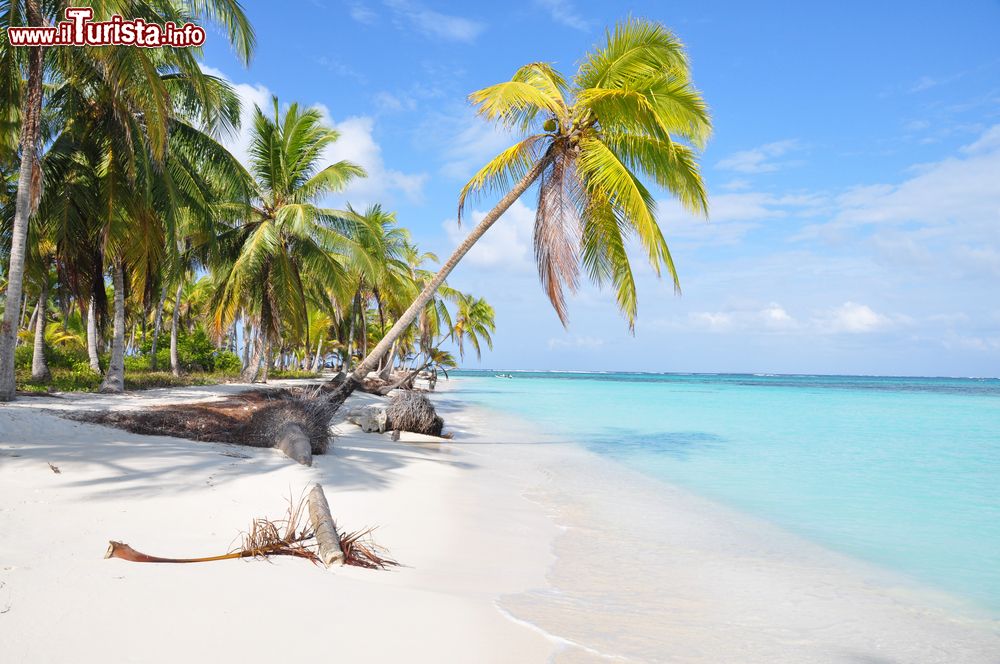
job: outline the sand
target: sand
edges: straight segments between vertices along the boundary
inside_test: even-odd
[[[70,395],[67,399],[24,398],[0,410],[0,662],[326,661],[545,661],[555,649],[555,642],[506,618],[494,602],[499,595],[544,585],[553,526],[516,486],[469,462],[449,444],[406,442],[420,437],[405,434],[399,443],[340,424],[332,454],[317,457],[312,468],[299,466],[273,450],[132,434],[109,428],[66,420],[41,409],[113,407],[127,408],[211,399],[240,390],[239,385],[149,391],[121,397]],[[229,561],[191,565],[154,565],[102,559],[109,539],[123,540],[146,554],[183,557],[224,553],[254,515],[281,517],[288,498],[317,481],[325,486],[334,516],[348,529],[378,525],[377,538],[404,567],[384,572],[355,568],[320,569],[303,560]],[[354,402],[375,398],[358,393]]]
[[[802,540],[774,526],[649,479],[509,416],[463,404],[460,380],[453,380],[433,396],[455,438],[450,442],[404,434],[400,443],[341,422],[331,454],[317,457],[312,468],[295,465],[275,451],[138,435],[56,417],[51,409],[128,408],[220,398],[246,385],[159,390],[116,397],[93,395],[24,399],[0,408],[0,656],[2,662],[178,661],[331,661],[347,657],[367,662],[725,662],[1000,663],[1000,632],[995,621],[956,601]],[[302,560],[232,561],[194,565],[143,565],[102,558],[108,539],[120,539],[146,553],[172,557],[223,553],[254,515],[281,516],[287,499],[317,480],[325,485],[335,517],[348,529],[378,525],[377,537],[405,567],[383,572],[355,568],[319,569]],[[358,393],[355,403],[377,399]]]

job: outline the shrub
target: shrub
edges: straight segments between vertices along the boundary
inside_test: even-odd
[[[218,351],[214,357],[214,363],[213,370],[218,373],[227,374],[238,374],[242,369],[242,360],[238,355],[230,351]]]
[[[20,344],[15,349],[15,369],[31,368],[33,353],[33,347],[26,344]]]
[[[126,373],[131,372],[150,371],[150,359],[149,355],[134,355],[124,357],[124,366]]]

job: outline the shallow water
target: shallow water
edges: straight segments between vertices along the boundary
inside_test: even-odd
[[[1000,380],[860,377],[514,373],[515,379],[499,379],[484,373],[462,372],[461,400],[522,416],[549,432],[581,443],[598,454],[611,457],[643,473],[769,521],[828,548],[868,561],[961,598],[1000,617]]]

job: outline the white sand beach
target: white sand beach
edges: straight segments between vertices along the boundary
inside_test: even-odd
[[[56,409],[128,408],[218,398],[247,386],[201,387],[151,391],[114,397],[87,395],[22,399],[0,408],[0,649],[3,662],[320,661],[546,662],[631,661],[706,662],[1000,662],[1000,635],[995,622],[865,565],[819,548],[769,525],[645,478],[505,416],[463,405],[457,380],[434,396],[454,441],[360,433],[355,425],[339,423],[330,455],[316,457],[313,467],[299,466],[272,450],[134,434],[57,417]],[[228,561],[187,565],[140,564],[102,559],[109,539],[123,540],[146,554],[181,557],[223,553],[254,516],[282,516],[288,499],[318,480],[325,486],[334,515],[346,530],[378,525],[376,537],[404,566],[382,572],[356,568],[323,569],[298,559]],[[357,393],[354,402],[377,398]]]

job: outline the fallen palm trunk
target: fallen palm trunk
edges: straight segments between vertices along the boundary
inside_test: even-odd
[[[327,499],[321,485],[316,483],[310,492],[308,499],[308,509],[311,522],[319,550],[319,558],[325,565],[329,566],[334,563],[344,564],[344,555],[336,525],[332,517]]]
[[[117,541],[110,541],[105,558],[117,558],[131,562],[152,563],[195,563],[247,558],[262,558],[281,555],[305,558],[317,564],[321,563],[327,566],[338,564],[382,569],[399,563],[383,555],[385,550],[370,539],[372,528],[346,534],[340,534],[334,521],[323,488],[317,483],[312,487],[307,500],[301,500],[296,504],[290,503],[286,519],[274,521],[264,518],[255,519],[245,534],[240,548],[222,555],[192,558],[175,558],[154,556],[139,552],[127,544]],[[300,528],[306,506],[309,512],[309,526]]]

